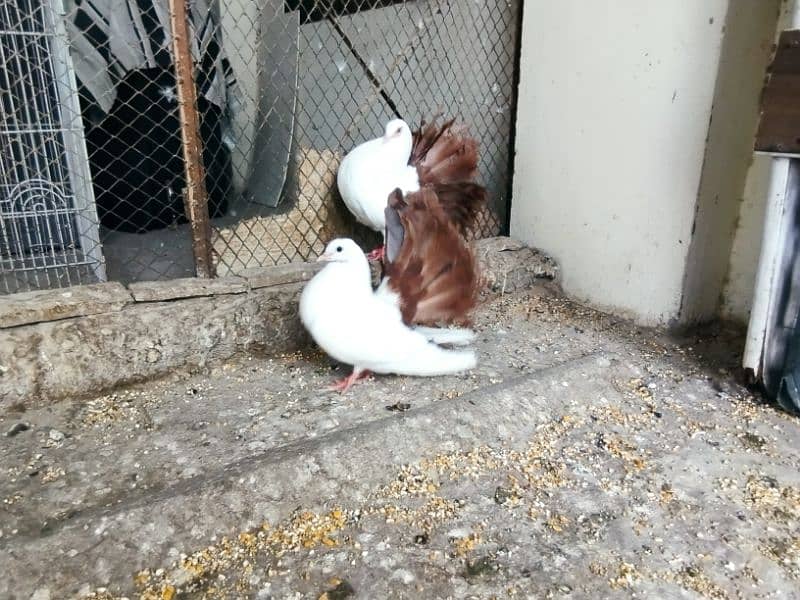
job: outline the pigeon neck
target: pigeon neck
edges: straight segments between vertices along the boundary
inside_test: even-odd
[[[390,159],[392,163],[402,164],[404,166],[407,164],[410,158],[412,147],[412,139],[407,140],[404,138],[391,139],[386,145],[385,143],[385,150],[386,154]]]
[[[355,292],[362,291],[366,291],[371,294],[372,292],[371,274],[367,260],[364,257],[363,261],[353,262],[335,262],[328,265],[326,269],[335,279],[342,289],[347,289]]]

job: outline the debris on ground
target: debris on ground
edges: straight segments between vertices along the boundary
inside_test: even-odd
[[[479,368],[462,376],[426,379],[379,376],[340,395],[318,391],[347,371],[315,350],[276,357],[243,357],[194,375],[181,374],[98,397],[19,412],[8,408],[0,416],[5,443],[0,451],[6,476],[0,485],[0,560],[8,567],[0,583],[0,597],[170,600],[181,598],[363,598],[616,597],[790,598],[800,580],[800,421],[763,402],[734,379],[744,341],[736,328],[715,325],[678,339],[584,308],[546,291],[504,294],[484,303],[477,314]]]

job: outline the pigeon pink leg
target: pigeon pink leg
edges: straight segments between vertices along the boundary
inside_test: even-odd
[[[369,261],[384,260],[385,254],[385,246],[381,246],[369,252],[366,256]]]
[[[338,391],[343,394],[346,391],[357,381],[369,375],[369,371],[359,371],[354,369],[352,374],[338,381],[326,389],[329,391]]]

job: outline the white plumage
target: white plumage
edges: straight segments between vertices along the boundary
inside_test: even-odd
[[[413,137],[409,127],[403,120],[397,119],[389,122],[386,126],[384,136],[361,144],[348,153],[341,162],[337,174],[337,185],[345,205],[362,224],[384,235],[385,219],[384,212],[389,194],[398,187],[405,193],[417,191],[420,187],[417,169],[409,165],[413,142]]]
[[[366,372],[420,376],[443,375],[471,369],[477,364],[474,352],[446,350],[433,343],[465,344],[473,339],[474,333],[464,329],[409,328],[402,321],[399,305],[383,292],[377,293],[372,290],[368,263],[363,251],[350,239],[338,239],[328,243],[325,253],[318,259],[330,263],[305,286],[300,299],[300,315],[302,322],[318,345],[333,358],[354,366],[353,373],[334,388],[345,390]]]

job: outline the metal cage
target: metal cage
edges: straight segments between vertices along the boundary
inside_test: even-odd
[[[508,212],[521,0],[189,0],[66,0],[54,7],[45,0],[2,0],[4,63],[3,144],[13,144],[22,126],[40,137],[26,143],[47,152],[46,171],[20,172],[37,161],[35,152],[11,154],[11,165],[3,164],[2,213],[2,272],[6,291],[111,279],[125,282],[202,275],[239,274],[247,268],[307,260],[320,252],[329,238],[346,234],[368,244],[373,236],[355,223],[338,198],[334,177],[341,157],[356,144],[381,134],[386,121],[399,115],[413,127],[437,115],[458,118],[481,143],[480,180],[490,190],[490,206],[480,217],[475,236],[494,235],[504,230]],[[38,199],[55,189],[53,216],[20,217],[10,204],[9,176],[12,184],[38,180]],[[28,52],[20,40],[35,21],[39,28],[38,72],[50,74],[35,86],[24,73],[8,69],[9,61]],[[72,253],[70,266],[86,265],[85,271],[67,270],[68,277],[42,279],[42,272],[65,247]],[[8,106],[30,106],[34,98],[44,108],[21,121]],[[21,252],[38,281],[19,277]]]

